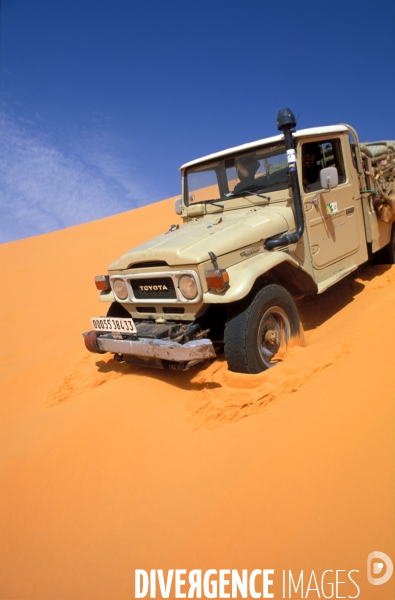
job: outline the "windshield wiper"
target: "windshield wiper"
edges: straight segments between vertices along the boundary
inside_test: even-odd
[[[224,205],[216,203],[218,202],[214,200],[209,200],[204,203],[209,204],[219,207],[223,209],[224,207]]]
[[[230,197],[235,197],[246,194],[259,196],[260,197],[264,199],[271,200],[271,197],[258,193],[258,189],[263,189],[258,186],[250,186],[247,188],[245,188],[236,193],[232,192],[231,192],[225,196]]]

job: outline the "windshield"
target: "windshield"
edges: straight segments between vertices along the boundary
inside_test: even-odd
[[[198,165],[187,170],[186,177],[186,194],[185,201],[186,205],[202,202],[212,202],[218,200],[224,201],[230,198],[252,193],[259,195],[265,194],[270,191],[285,189],[289,186],[287,158],[284,146],[259,149],[230,157],[226,157],[210,164]]]

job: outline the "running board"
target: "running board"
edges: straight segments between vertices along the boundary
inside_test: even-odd
[[[352,272],[356,270],[358,267],[358,265],[354,265],[337,273],[329,278],[318,284],[317,285],[318,290],[317,293],[321,293],[331,286],[336,282],[342,279]]]

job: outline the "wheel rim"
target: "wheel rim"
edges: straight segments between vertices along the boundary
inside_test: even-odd
[[[291,334],[290,322],[286,313],[282,308],[275,306],[267,310],[262,317],[259,326],[257,340],[258,351],[261,359],[267,368],[274,366],[278,362],[279,358],[278,354],[287,347]]]

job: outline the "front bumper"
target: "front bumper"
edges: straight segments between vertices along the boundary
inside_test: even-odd
[[[200,360],[215,358],[216,354],[212,342],[208,339],[195,340],[182,344],[175,342],[166,340],[145,338],[139,338],[138,340],[122,339],[115,339],[109,334],[97,336],[95,332],[92,331],[84,334],[85,345],[89,351],[100,353],[111,352],[115,354],[120,354],[146,358],[153,358],[177,362]]]

